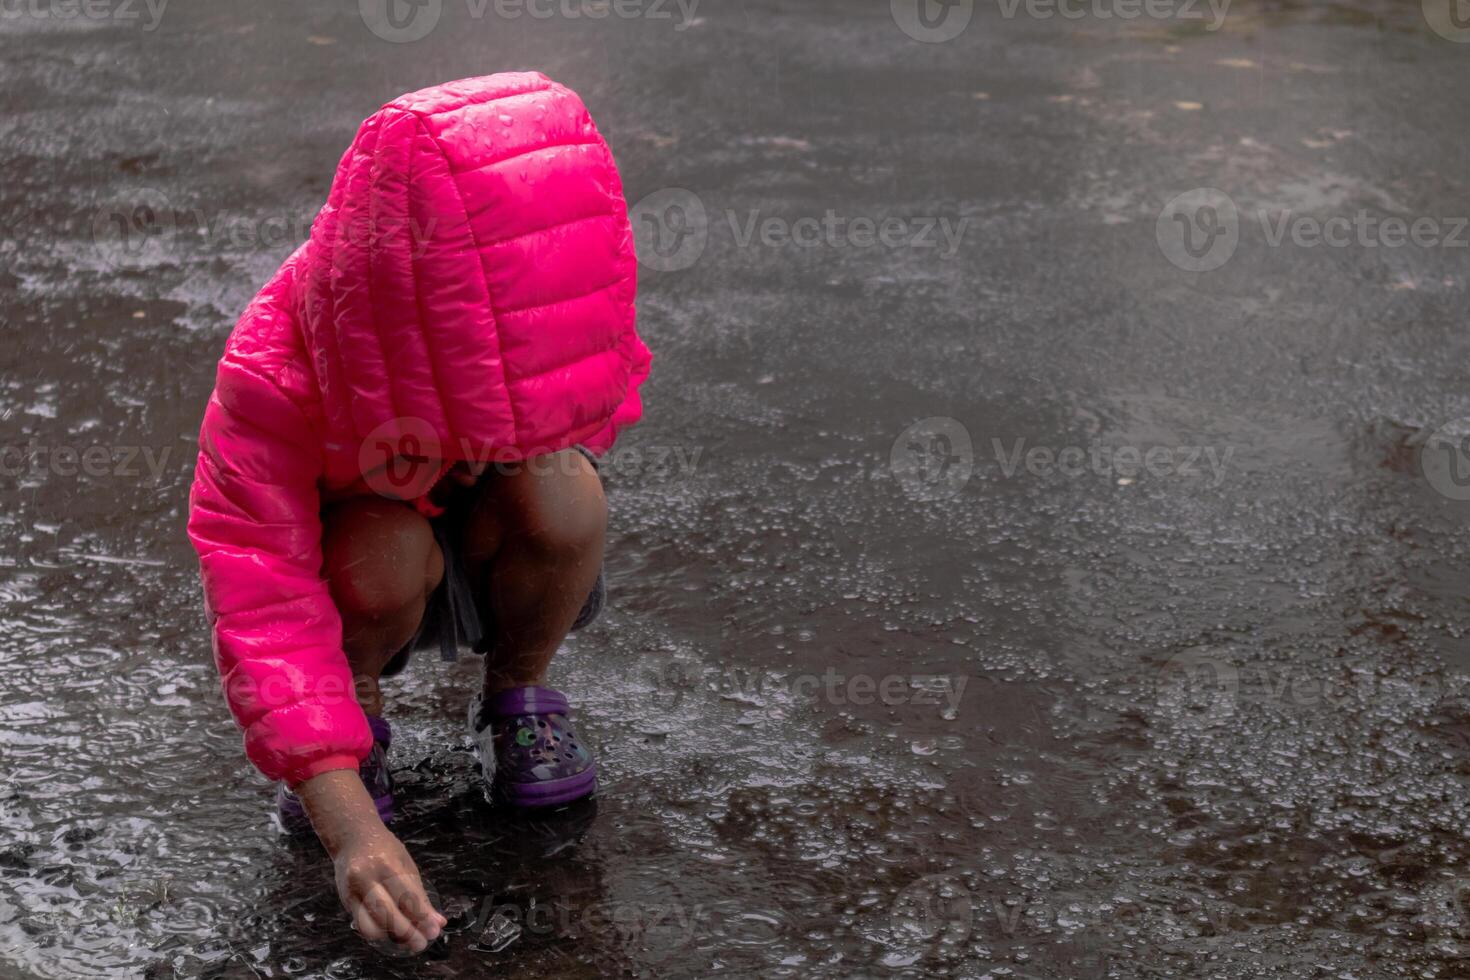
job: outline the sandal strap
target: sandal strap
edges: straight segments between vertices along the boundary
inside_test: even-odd
[[[524,714],[559,714],[566,715],[569,711],[569,704],[565,695],[551,688],[538,686],[530,686],[504,690],[491,697],[483,706],[482,712],[492,718],[501,718]]]
[[[391,727],[387,720],[380,717],[368,715],[367,720],[375,742],[379,743],[386,749],[390,746],[392,737]]]

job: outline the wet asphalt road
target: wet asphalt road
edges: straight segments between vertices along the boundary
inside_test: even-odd
[[[533,10],[449,0],[382,22],[350,3],[103,3],[78,13],[6,0],[0,20],[0,446],[0,977],[462,976],[1455,977],[1470,975],[1470,769],[1466,461],[1429,432],[1470,412],[1466,318],[1470,50],[1447,10],[1410,4],[1249,4],[1122,19],[1123,0],[1048,19],[1034,3],[927,9],[858,1],[544,4]],[[617,154],[641,236],[640,330],[656,354],[646,419],[610,463],[612,611],[556,664],[607,776],[596,810],[516,823],[480,804],[459,723],[477,664],[419,662],[389,692],[407,843],[455,921],[448,944],[423,962],[379,956],[344,928],[321,853],[272,833],[268,797],[219,698],[182,521],[197,424],[232,319],[305,231],[357,122],[396,94],[457,76],[539,68],[581,92]]]

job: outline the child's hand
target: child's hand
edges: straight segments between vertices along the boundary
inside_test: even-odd
[[[296,787],[316,831],[333,860],[338,895],[358,932],[370,942],[389,938],[417,954],[438,937],[447,920],[432,907],[416,867],[403,845],[382,823],[371,798],[355,770],[335,770],[320,774]]]
[[[389,938],[415,953],[421,952],[438,937],[447,920],[432,907],[415,865],[400,841],[384,827],[375,832],[354,839],[334,856],[336,886],[339,896],[357,931],[367,940],[376,941]]]

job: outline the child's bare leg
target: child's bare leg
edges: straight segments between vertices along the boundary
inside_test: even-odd
[[[607,513],[601,482],[593,465],[577,450],[568,450],[495,471],[478,485],[478,495],[464,527],[463,559],[471,584],[492,613],[495,647],[487,653],[484,694],[544,683],[547,667],[595,585],[602,562]]]
[[[428,521],[408,505],[387,499],[365,497],[348,500],[330,509],[324,517],[324,571],[330,592],[343,620],[343,646],[353,670],[358,700],[367,714],[381,716],[383,703],[378,681],[385,665],[413,637],[424,614],[428,599],[444,575],[443,558]]]

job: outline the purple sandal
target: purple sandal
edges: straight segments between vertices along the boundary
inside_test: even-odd
[[[589,750],[569,724],[569,705],[564,694],[546,687],[532,686],[501,691],[485,701],[478,695],[470,706],[470,727],[484,771],[495,798],[518,809],[562,805],[592,794],[596,788],[596,765]]]
[[[370,794],[383,824],[391,823],[394,816],[393,783],[387,760],[387,754],[392,735],[389,723],[380,717],[366,716],[375,741],[369,754],[359,765],[359,774]],[[303,833],[312,829],[300,797],[283,783],[278,784],[276,800],[281,826],[290,833]]]

